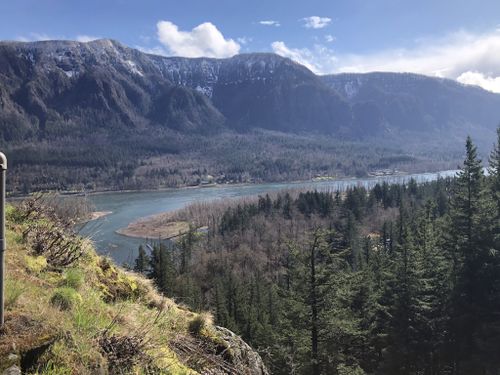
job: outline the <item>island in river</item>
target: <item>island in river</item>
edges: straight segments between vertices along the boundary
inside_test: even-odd
[[[139,238],[162,239],[172,239],[180,236],[188,232],[190,226],[188,222],[184,221],[169,221],[170,215],[167,213],[160,213],[160,214],[148,216],[129,223],[127,227],[116,230],[116,233],[130,237]]]

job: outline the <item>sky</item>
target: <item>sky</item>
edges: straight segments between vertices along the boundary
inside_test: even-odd
[[[293,59],[319,74],[379,71],[411,72],[457,80],[462,83],[479,85],[490,91],[500,92],[500,0],[265,0],[39,0],[0,0],[0,40],[32,41],[54,39],[88,41],[98,38],[111,38],[131,47],[166,56],[207,57],[229,57],[239,53],[260,52],[273,52]]]

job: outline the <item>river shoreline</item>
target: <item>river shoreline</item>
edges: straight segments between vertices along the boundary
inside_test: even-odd
[[[416,174],[430,174],[448,171],[436,170],[438,171],[430,171],[413,173],[402,171],[396,173],[380,176],[370,174],[364,177],[348,176],[329,176],[326,178],[313,178],[305,180],[277,181],[262,181],[256,182],[212,184],[188,186],[151,188],[141,189],[111,189],[86,191],[74,191],[70,190],[60,191],[55,190],[40,192],[43,193],[57,193],[63,196],[89,196],[113,194],[141,193],[164,192],[185,190],[215,188],[256,186],[270,184],[302,184],[309,183],[314,184],[324,182],[330,182],[350,180],[364,180],[377,179],[383,177],[387,178],[408,176]],[[7,200],[13,201],[27,198],[38,192],[28,194],[19,194],[8,196]]]
[[[189,231],[189,223],[184,221],[178,221],[172,220],[171,211],[167,211],[157,214],[137,218],[133,221],[129,222],[127,226],[118,229],[114,233],[129,237],[141,239],[172,239],[181,236]],[[410,177],[414,175],[400,173],[400,174],[372,176],[365,178],[353,178],[331,179],[311,181],[305,181],[286,184],[291,185],[303,185],[310,182],[313,188],[314,185],[321,185],[321,183],[350,182],[358,180],[363,181],[383,181],[387,179],[407,176]],[[235,184],[230,187],[258,186],[259,184]],[[441,171],[442,174],[447,174],[452,171]],[[225,185],[213,185],[210,187],[221,187]],[[428,174],[437,174],[434,172],[428,172]],[[293,188],[288,185],[288,189]],[[419,175],[425,175],[425,173]]]
[[[143,237],[131,237],[116,233],[121,229],[126,228],[130,223],[150,216],[178,210],[194,202],[203,202],[221,199],[236,199],[243,197],[255,196],[290,189],[294,190],[303,188],[334,191],[338,190],[342,191],[353,186],[363,186],[368,189],[372,187],[377,183],[404,183],[413,177],[419,184],[441,178],[452,177],[456,174],[456,170],[441,170],[436,172],[430,172],[381,177],[359,178],[348,178],[316,182],[311,181],[295,183],[227,184],[208,187],[198,187],[170,188],[161,190],[143,191],[92,193],[88,198],[97,211],[112,211],[113,213],[103,218],[92,221],[82,228],[82,235],[92,238],[99,253],[112,257],[116,262],[131,264],[136,257],[138,247],[146,241]],[[156,233],[145,238],[158,239]],[[168,220],[174,221],[173,217]]]

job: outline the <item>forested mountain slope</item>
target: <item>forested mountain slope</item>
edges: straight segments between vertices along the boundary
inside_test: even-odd
[[[321,77],[322,81],[330,87],[336,90],[353,107],[354,121],[360,128],[369,129],[373,132],[389,129],[404,132],[437,134],[441,137],[450,137],[457,143],[469,134],[474,136],[482,145],[491,135],[491,128],[499,122],[497,109],[499,95],[484,90],[479,87],[465,85],[449,79],[442,79],[407,73],[369,73],[367,74],[346,74],[330,75]]]
[[[244,54],[225,59],[166,57],[147,54],[107,39],[83,43],[70,41],[18,42],[0,42],[0,147],[10,155],[13,178],[9,183],[10,190],[21,192],[44,189],[61,189],[148,188],[196,184],[208,175],[219,175],[223,182],[302,179],[317,175],[366,175],[372,168],[399,168],[399,161],[406,158],[423,169],[432,161],[454,161],[461,139],[467,134],[473,135],[481,147],[488,146],[500,117],[500,95],[447,80],[406,74],[385,74],[318,76],[292,60],[271,54]],[[319,168],[324,156],[305,162],[313,148],[328,158],[328,166]],[[263,161],[261,152],[253,152],[263,147],[269,155]],[[384,163],[396,156],[397,163]],[[72,173],[71,168],[79,168],[79,174]],[[290,155],[301,155],[292,160]]]
[[[375,73],[371,74],[345,74],[329,76],[316,76],[306,68],[285,58],[271,54],[244,54],[226,59],[163,57],[146,54],[111,40],[98,40],[90,42],[52,41],[28,43],[4,42],[0,44],[1,103],[2,135],[5,140],[19,140],[31,135],[50,138],[60,135],[82,136],[87,131],[99,131],[113,135],[118,131],[139,130],[152,125],[183,131],[212,131],[221,125],[234,129],[264,128],[283,131],[316,131],[361,138],[366,130],[372,133],[403,129],[417,132],[494,129],[500,114],[500,96],[475,87],[461,85],[453,81],[408,74]]]

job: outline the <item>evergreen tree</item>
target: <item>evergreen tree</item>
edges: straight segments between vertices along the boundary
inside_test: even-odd
[[[477,336],[480,324],[478,317],[483,316],[488,298],[489,282],[484,272],[489,256],[489,241],[490,235],[486,217],[487,211],[483,169],[476,148],[468,136],[466,143],[466,155],[463,165],[456,178],[454,193],[451,202],[450,220],[448,229],[449,237],[446,245],[453,261],[452,283],[453,287],[449,309],[450,323],[449,351],[451,358],[454,374],[468,374],[472,371],[480,371],[483,367]]]
[[[450,291],[449,281],[450,271],[450,264],[439,246],[440,226],[434,214],[437,210],[433,202],[428,202],[419,215],[415,236],[417,249],[416,268],[416,275],[419,280],[419,288],[416,300],[417,320],[417,329],[420,334],[417,338],[417,356],[420,370],[427,374],[438,374],[442,372],[445,365],[443,352],[444,348],[448,319],[446,305]]]
[[[496,251],[500,251],[500,126],[497,129],[497,139],[489,159],[489,188],[492,201],[492,222],[491,233],[493,237],[494,244],[494,248]]]
[[[192,254],[193,248],[195,244],[197,239],[196,234],[196,226],[190,225],[187,233],[181,237],[179,241],[177,246],[180,252],[180,266],[179,273],[184,274],[188,272],[191,261]]]
[[[138,256],[135,260],[135,264],[134,268],[134,272],[145,273],[149,270],[149,267],[150,259],[142,245],[140,245],[138,251]]]
[[[419,333],[417,329],[418,314],[417,310],[420,281],[417,276],[417,258],[414,240],[411,231],[408,214],[401,204],[399,218],[399,238],[391,260],[392,265],[386,286],[385,298],[380,302],[386,304],[385,308],[387,312],[386,319],[387,347],[382,366],[384,374],[404,375],[412,374],[416,367],[417,363],[416,353],[414,340]]]
[[[489,194],[491,201],[489,215],[490,215],[489,230],[491,237],[491,241],[487,261],[482,270],[483,277],[489,281],[486,284],[489,292],[487,298],[488,299],[481,327],[481,335],[479,344],[483,357],[485,366],[490,374],[494,374],[499,365],[498,354],[496,348],[500,347],[500,319],[497,312],[500,311],[500,127],[498,127],[496,143],[490,155],[489,162]]]
[[[160,242],[160,243],[154,245],[151,255],[149,277],[153,279],[160,290],[170,296],[174,290],[174,283],[176,275],[176,271],[172,257],[172,249],[169,249],[165,244]]]

